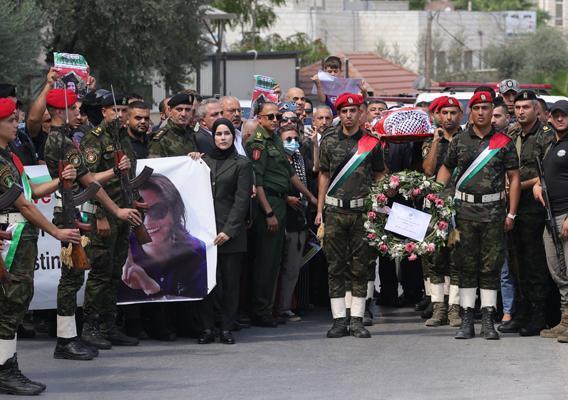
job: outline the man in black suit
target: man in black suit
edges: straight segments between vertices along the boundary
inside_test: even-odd
[[[216,99],[212,98],[203,101],[199,106],[197,110],[197,118],[199,122],[199,129],[196,133],[196,139],[199,152],[207,154],[210,154],[214,147],[214,139],[211,130],[215,121],[221,117],[222,109],[220,102]]]

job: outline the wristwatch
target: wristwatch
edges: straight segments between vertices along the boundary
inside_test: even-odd
[[[515,219],[517,215],[515,214],[508,213],[507,216],[507,218],[509,218],[513,220],[515,220]]]
[[[275,215],[273,211],[269,211],[271,212],[266,213],[266,218],[270,218],[274,216]]]

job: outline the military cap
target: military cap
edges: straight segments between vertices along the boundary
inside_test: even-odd
[[[468,108],[470,108],[477,104],[484,103],[488,103],[492,104],[492,97],[490,93],[488,92],[481,91],[481,92],[474,93],[474,94],[471,98],[468,104]]]
[[[513,91],[517,93],[521,90],[518,81],[517,81],[513,79],[505,79],[499,83],[499,92],[503,94],[509,91]]]
[[[67,104],[68,108],[77,102],[77,94],[69,89],[59,88],[49,90],[46,97],[46,102],[48,106],[58,109],[65,109]]]
[[[112,94],[108,94],[102,98],[101,102],[101,106],[103,107],[107,107],[114,106],[116,100],[116,106],[120,105],[124,106],[128,105],[128,97],[122,94],[116,94],[113,100],[113,94],[111,93]]]
[[[432,113],[437,111],[439,107],[440,102],[444,101],[447,97],[448,96],[442,96],[433,100],[430,104],[428,108],[429,111],[432,112]]]
[[[16,89],[15,85],[10,84],[6,83],[0,83],[0,98],[13,97],[17,97],[16,93]]]
[[[363,103],[363,99],[361,95],[352,93],[343,93],[336,99],[335,106],[337,110],[339,110],[343,107],[348,106],[359,106]]]
[[[552,105],[549,111],[552,115],[555,111],[560,111],[567,115],[568,115],[568,100],[559,100]]]
[[[523,90],[517,94],[514,100],[515,102],[519,101],[530,100],[538,100],[538,99],[534,91],[528,90]]]
[[[6,98],[0,98],[0,119],[3,119],[8,117],[13,114],[16,108],[16,103],[10,99]]]
[[[172,96],[168,102],[168,106],[172,108],[182,104],[188,105],[192,105],[194,101],[194,99],[193,95],[184,93],[179,93],[173,96]]]
[[[440,110],[445,107],[457,107],[461,109],[461,104],[457,98],[453,97],[448,97],[444,96],[438,103],[437,105],[437,109]]]

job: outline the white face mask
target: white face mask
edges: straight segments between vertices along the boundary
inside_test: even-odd
[[[298,139],[293,139],[295,140],[288,141],[284,141],[283,145],[285,150],[288,154],[292,154],[298,150],[299,150],[300,146]]]

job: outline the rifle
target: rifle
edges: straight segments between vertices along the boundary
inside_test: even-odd
[[[542,188],[542,192],[546,210],[547,214],[545,222],[547,230],[551,234],[558,259],[564,261],[564,253],[562,240],[558,232],[556,221],[552,213],[550,200],[548,190],[545,179],[544,171],[542,166],[542,162],[539,157],[536,157],[537,166],[538,170],[538,175],[540,180],[540,184]]]
[[[4,210],[10,207],[17,199],[24,190],[18,185],[15,184],[10,187],[10,189],[0,196],[0,210]],[[7,269],[2,257],[0,257],[0,284],[9,283],[11,282],[11,278],[10,274]],[[0,240],[12,240],[12,232],[0,231]]]
[[[140,187],[153,173],[153,169],[146,165],[139,175],[132,179],[130,179],[128,170],[119,170],[118,167],[120,161],[125,154],[120,141],[120,126],[118,122],[118,114],[115,95],[113,87],[111,84],[111,91],[113,99],[116,118],[111,128],[111,134],[115,150],[114,154],[115,164],[115,168],[120,174],[120,183],[122,196],[126,207],[130,208],[134,207],[138,209],[142,208],[142,204],[134,199],[134,190]],[[137,241],[141,245],[153,242],[147,231],[146,226],[142,223],[132,227],[134,233]]]
[[[60,182],[59,183],[59,191],[61,195],[62,205],[63,228],[77,228],[84,232],[89,232],[91,228],[90,224],[80,222],[77,218],[77,212],[76,207],[93,198],[102,186],[97,182],[93,182],[86,188],[76,195],[73,194],[73,181],[62,179],[62,172],[69,163],[65,156],[65,144],[70,132],[67,99],[66,91],[64,92],[66,121],[61,134],[61,157],[59,161],[58,168]],[[82,244],[72,244],[71,256],[73,267],[80,270],[90,269],[90,264]]]

